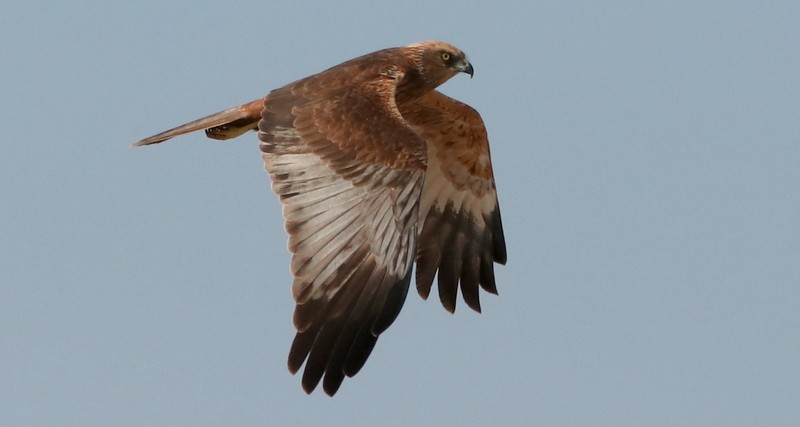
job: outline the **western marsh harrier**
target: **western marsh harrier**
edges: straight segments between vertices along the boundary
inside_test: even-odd
[[[485,126],[477,111],[434,90],[461,71],[472,76],[473,68],[462,51],[447,43],[432,41],[372,52],[272,91],[266,97],[211,115],[137,142],[136,146],[155,144],[184,133],[204,129],[208,138],[229,139],[257,129],[264,164],[282,204],[291,255],[292,292],[296,305],[292,322],[298,331],[290,349],[288,364],[294,374],[306,363],[301,385],[310,394],[324,376],[323,389],[333,396],[346,376],[354,376],[365,363],[380,334],[393,323],[406,299],[413,265],[416,261],[416,287],[422,298],[427,298],[438,271],[438,295],[444,307],[453,313],[459,286],[465,304],[480,312],[479,287],[496,295],[493,263],[505,264],[506,251]]]

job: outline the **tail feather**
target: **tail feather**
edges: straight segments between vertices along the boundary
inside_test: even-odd
[[[211,139],[223,140],[236,137],[250,130],[257,130],[257,124],[261,117],[264,100],[261,98],[240,106],[221,111],[193,121],[136,142],[131,146],[144,146],[159,143],[180,135],[204,129],[206,134]]]

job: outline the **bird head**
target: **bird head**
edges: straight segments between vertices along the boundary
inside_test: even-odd
[[[468,74],[472,77],[474,72],[473,66],[469,61],[463,51],[450,44],[439,41],[426,41],[412,44],[408,46],[414,53],[416,57],[415,61],[420,72],[423,77],[435,86],[440,85],[461,72]]]

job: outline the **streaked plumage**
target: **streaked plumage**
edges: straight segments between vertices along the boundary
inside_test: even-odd
[[[235,138],[248,130],[258,130],[263,160],[275,193],[281,198],[292,257],[293,293],[296,304],[293,321],[297,331],[289,356],[289,369],[294,374],[305,363],[302,386],[310,394],[322,379],[325,392],[333,396],[346,376],[354,376],[366,361],[379,335],[391,325],[404,303],[411,280],[412,265],[416,262],[416,284],[419,294],[427,299],[436,275],[440,300],[445,308],[453,313],[459,288],[468,307],[480,312],[479,288],[496,294],[493,263],[506,263],[506,252],[485,127],[477,111],[440,93],[434,89],[461,71],[472,75],[472,67],[461,50],[442,42],[424,42],[370,53],[272,91],[266,97],[212,115],[143,140],[133,145],[151,145],[184,133],[204,129],[211,139]]]

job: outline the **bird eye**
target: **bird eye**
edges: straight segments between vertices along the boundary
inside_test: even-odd
[[[451,58],[451,54],[448,52],[442,52],[441,55],[441,59],[446,62],[450,60]]]

